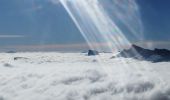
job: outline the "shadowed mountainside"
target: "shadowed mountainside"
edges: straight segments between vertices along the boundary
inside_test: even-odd
[[[132,48],[122,50],[118,55],[115,56],[117,57],[132,58],[140,60],[144,60],[154,62],[161,62],[170,61],[170,50],[164,49],[156,49],[152,50],[146,49],[143,48],[133,44],[131,47]]]

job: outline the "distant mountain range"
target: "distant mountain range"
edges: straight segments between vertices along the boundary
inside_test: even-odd
[[[156,49],[152,50],[146,49],[143,48],[133,44],[131,47],[132,48],[122,50],[119,54],[116,55],[116,57],[119,57],[132,58],[140,60],[144,60],[154,62],[163,62],[170,61],[170,50],[164,49]]]

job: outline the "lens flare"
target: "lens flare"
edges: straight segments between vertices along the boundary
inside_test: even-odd
[[[120,50],[125,47],[130,46],[130,41],[126,38],[127,34],[133,34],[134,37],[143,37],[140,35],[142,32],[142,24],[140,19],[140,15],[138,12],[138,7],[135,1],[136,0],[60,0],[62,4],[65,8],[79,29],[91,48],[94,49],[101,50],[106,49],[110,51],[117,49],[115,50]],[[90,44],[93,43],[106,43],[108,48],[95,48]],[[112,43],[112,45],[109,44]]]
[[[143,36],[142,37],[143,29],[142,22],[140,16],[139,8],[135,0],[60,0],[61,3],[64,7],[72,19],[83,36],[86,40],[91,49],[100,50],[119,51],[125,48],[125,47],[129,47],[132,45],[131,42],[131,38],[141,40]],[[134,73],[130,70],[132,70],[135,72],[139,72],[140,74],[140,67],[138,66],[146,66],[148,65],[143,65],[140,63],[134,63],[132,64],[127,62],[131,61],[127,59],[125,60],[121,59],[117,60],[122,63],[121,67],[123,67],[118,71],[121,78],[117,79],[123,84],[126,84],[130,79],[132,74]],[[101,61],[99,56],[96,58],[98,59],[101,66],[110,77],[112,80],[112,78],[111,74],[113,70],[102,63],[104,61]],[[143,78],[145,78],[142,80],[146,80],[149,78],[157,76],[156,73],[152,76],[149,73],[151,69],[144,67],[147,69],[143,69],[149,72],[147,73],[143,73],[145,74]],[[93,46],[92,43],[102,43],[106,45],[106,48]],[[137,54],[136,50],[132,50]],[[54,3],[55,0],[53,0]]]

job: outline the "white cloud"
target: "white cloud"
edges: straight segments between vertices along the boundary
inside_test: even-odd
[[[25,36],[22,35],[0,35],[0,38],[21,38]]]

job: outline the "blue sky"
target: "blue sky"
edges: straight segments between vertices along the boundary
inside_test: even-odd
[[[168,0],[137,0],[139,5],[141,8],[141,13],[144,26],[145,30],[144,35],[145,33],[145,39],[149,40],[153,41],[151,40],[160,41],[169,41],[170,39],[170,18],[169,20],[170,16],[170,1]]]
[[[39,49],[45,49],[45,47],[41,47],[42,45],[46,45],[47,49],[51,49],[55,50],[56,48],[60,50],[60,47],[64,48],[63,45],[68,46],[67,50],[72,45],[73,49],[78,47],[82,44],[84,45],[83,48],[84,49],[86,48],[84,39],[67,13],[64,9],[60,3],[56,5],[50,2],[50,0],[0,0],[0,42],[1,50],[7,50],[21,48],[26,50],[29,48],[35,48],[35,46],[40,46]],[[157,43],[162,43],[166,42],[167,43],[170,39],[170,2],[169,0],[136,0],[140,8],[141,16],[144,27],[144,40]],[[135,42],[139,42],[136,38]]]

